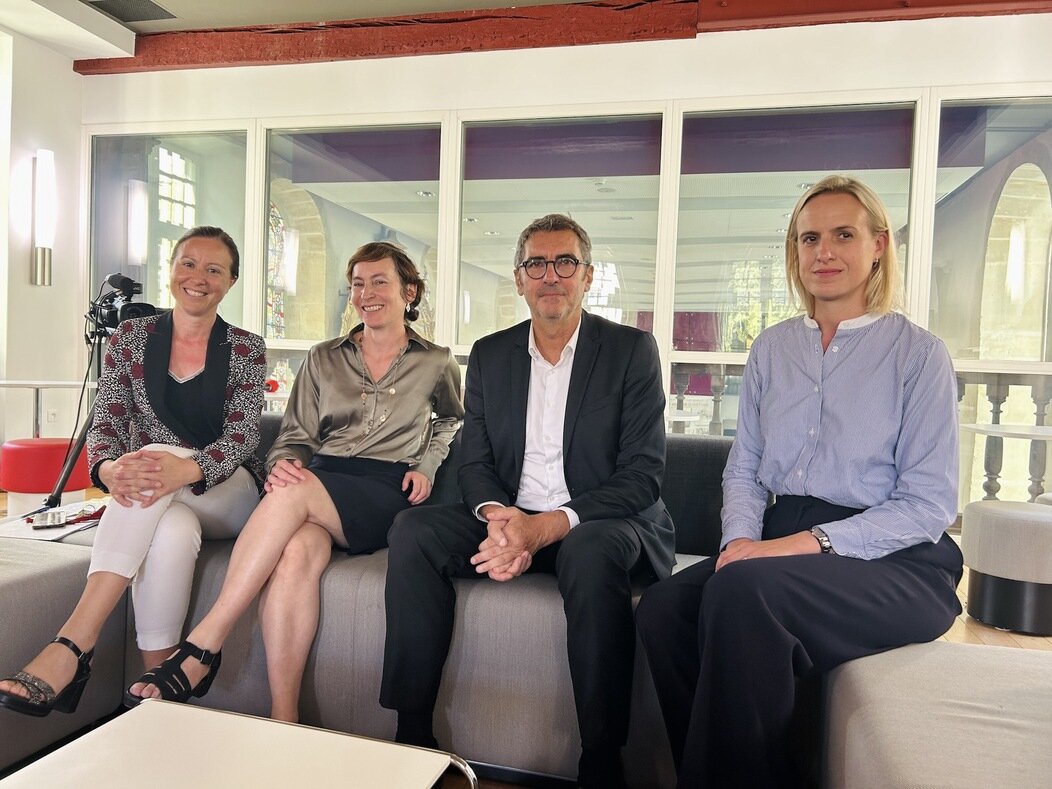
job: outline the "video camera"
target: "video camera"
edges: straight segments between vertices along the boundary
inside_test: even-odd
[[[86,338],[89,343],[92,336],[103,337],[111,335],[124,320],[157,315],[157,309],[152,305],[144,302],[136,303],[131,302],[132,296],[143,293],[143,285],[117,272],[106,277],[105,283],[114,289],[90,302],[86,317],[91,327]]]

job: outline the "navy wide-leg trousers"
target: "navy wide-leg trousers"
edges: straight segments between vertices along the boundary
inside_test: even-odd
[[[716,558],[706,559],[649,588],[636,610],[637,625],[651,667],[678,772],[679,788],[749,787],[794,787],[800,784],[787,753],[798,678],[829,670],[846,661],[908,644],[933,640],[944,633],[961,610],[955,591],[963,570],[961,552],[946,534],[937,544],[924,543],[869,561],[828,554],[762,558],[735,562],[714,573]],[[774,539],[858,513],[811,497],[781,497],[765,516],[764,539]]]

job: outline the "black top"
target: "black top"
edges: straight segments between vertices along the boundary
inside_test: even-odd
[[[192,438],[192,445],[199,447],[208,446],[219,438],[219,434],[206,418],[206,403],[204,395],[204,377],[203,370],[182,384],[169,374],[165,390],[165,404],[172,417],[177,421],[182,429],[180,432]]]

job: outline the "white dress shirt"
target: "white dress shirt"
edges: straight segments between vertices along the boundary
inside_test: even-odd
[[[525,450],[515,506],[536,512],[563,511],[567,516],[571,529],[581,522],[576,512],[563,504],[571,499],[564,473],[563,438],[566,405],[574,356],[580,329],[580,322],[563,350],[558,361],[553,365],[546,360],[537,347],[532,327],[529,333],[528,349],[531,359],[531,367],[526,416],[526,433]],[[495,502],[485,502],[476,508],[476,515],[483,519],[480,514],[482,507]]]

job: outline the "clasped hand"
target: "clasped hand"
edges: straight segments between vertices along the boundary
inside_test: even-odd
[[[202,478],[202,471],[191,458],[182,458],[165,451],[138,450],[123,455],[115,460],[103,463],[99,469],[99,476],[108,489],[114,501],[125,507],[131,506],[133,502],[138,502],[145,508],[163,496]]]
[[[557,511],[528,515],[518,508],[489,505],[481,512],[487,521],[487,538],[480,543],[478,552],[470,560],[479,574],[485,573],[492,579],[498,581],[508,581],[527,571],[532,563],[533,555],[542,548],[565,537],[569,530],[569,522],[564,512]]]

